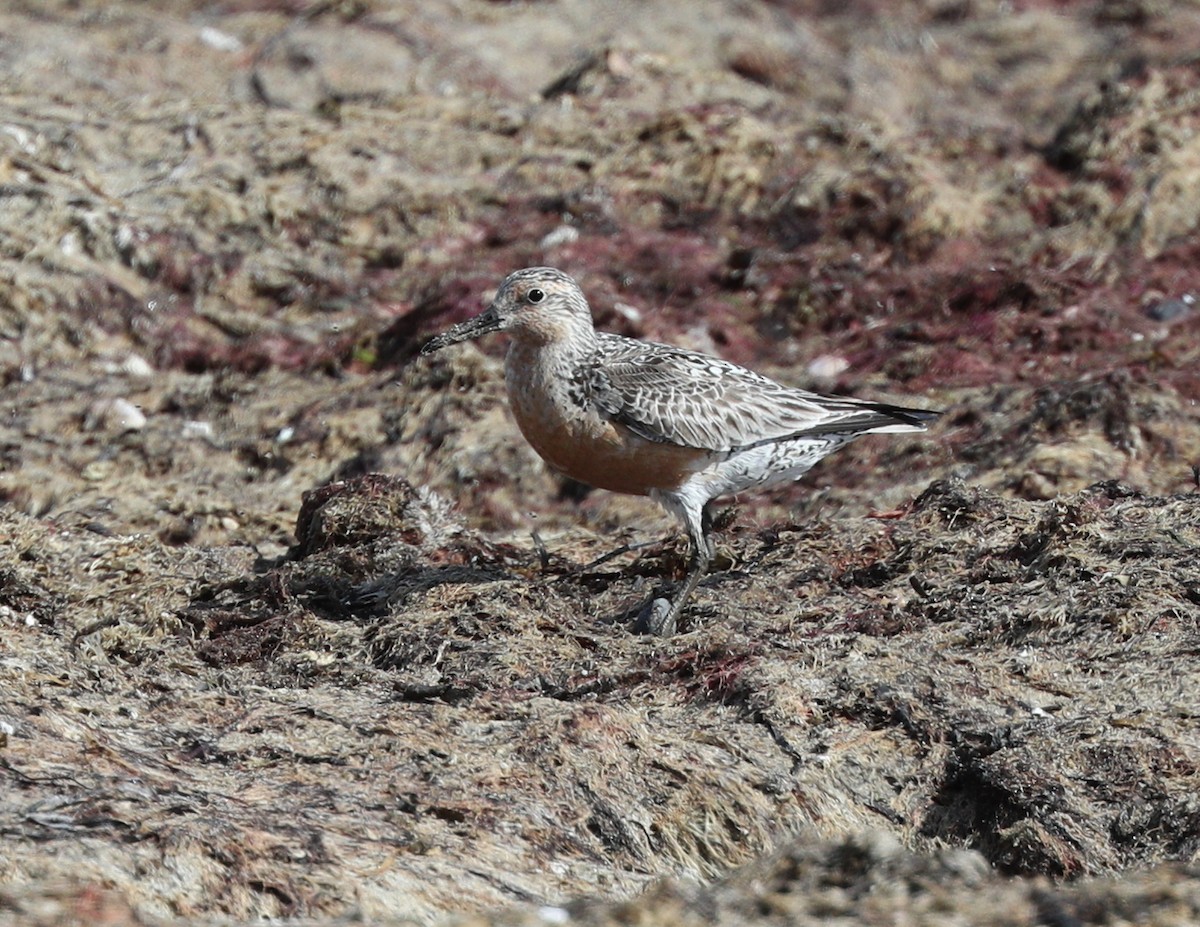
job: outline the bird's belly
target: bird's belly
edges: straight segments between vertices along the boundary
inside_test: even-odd
[[[767,487],[799,479],[817,462],[847,442],[848,438],[838,436],[833,438],[795,439],[772,444],[766,444],[734,453],[701,474],[701,479],[712,496],[738,493],[747,489]]]
[[[708,462],[709,455],[703,451],[647,441],[587,410],[563,407],[553,403],[531,402],[519,395],[512,395],[512,408],[519,427],[527,441],[550,466],[571,478],[594,487],[627,494],[646,495],[655,490],[673,491]]]

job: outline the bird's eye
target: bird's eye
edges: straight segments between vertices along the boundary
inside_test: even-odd
[[[540,303],[545,298],[545,294],[541,289],[533,288],[528,291],[526,295],[526,300],[532,304]]]

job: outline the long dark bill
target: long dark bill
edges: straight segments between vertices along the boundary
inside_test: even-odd
[[[502,320],[494,307],[490,307],[481,314],[456,325],[445,332],[434,337],[421,348],[420,355],[427,355],[451,345],[476,338],[502,328]]]

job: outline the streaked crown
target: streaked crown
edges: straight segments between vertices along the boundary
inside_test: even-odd
[[[568,338],[594,338],[594,331],[590,307],[576,282],[563,272],[551,267],[530,267],[511,273],[501,285],[491,306],[502,320],[502,327],[515,337],[547,342]]]

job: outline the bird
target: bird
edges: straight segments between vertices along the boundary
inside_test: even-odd
[[[485,311],[433,337],[421,348],[421,356],[498,331],[511,339],[504,368],[510,409],[524,438],[552,468],[590,487],[651,498],[682,523],[689,542],[688,570],[670,597],[655,597],[638,613],[637,630],[666,637],[676,632],[683,607],[707,571],[713,555],[710,506],[719,497],[799,479],[821,459],[861,435],[923,431],[941,412],[823,394],[787,386],[742,366],[705,353],[595,330],[590,306],[576,280],[554,267],[530,267],[508,274]]]

